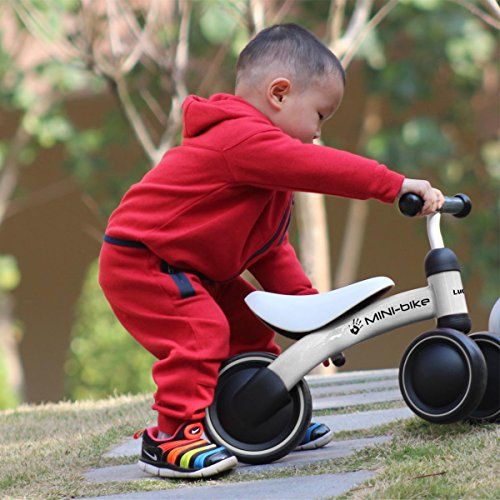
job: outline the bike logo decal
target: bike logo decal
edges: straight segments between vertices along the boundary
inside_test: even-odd
[[[356,335],[360,330],[363,326],[362,322],[357,317],[356,320],[355,318],[350,326],[349,324],[349,329],[352,334]]]
[[[430,304],[430,299],[428,298],[417,300],[412,300],[406,303],[400,303],[398,307],[391,306],[386,309],[382,309],[374,313],[373,315],[364,317],[363,321],[357,318],[352,321],[352,324],[348,325],[349,329],[352,334],[356,335],[364,325],[369,325],[384,319],[387,316],[393,316],[401,312],[406,312],[418,308],[425,307]]]

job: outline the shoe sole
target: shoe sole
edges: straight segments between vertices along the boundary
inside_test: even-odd
[[[160,477],[177,478],[199,478],[210,477],[230,469],[237,465],[237,458],[233,456],[225,459],[210,466],[190,472],[177,471],[163,467],[157,467],[148,463],[139,460],[138,463],[140,469],[149,474]]]
[[[321,447],[325,445],[332,440],[334,432],[331,429],[328,433],[314,441],[300,446],[295,447],[295,451],[309,450],[314,449]]]

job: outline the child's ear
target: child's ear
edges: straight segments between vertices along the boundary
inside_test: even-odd
[[[283,103],[290,91],[291,85],[290,81],[287,78],[281,77],[275,79],[269,84],[268,88],[267,97],[270,105],[277,111],[281,110]]]

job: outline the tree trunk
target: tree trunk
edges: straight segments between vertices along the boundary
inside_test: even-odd
[[[337,288],[348,285],[356,280],[363,247],[363,243],[369,214],[369,205],[367,201],[354,199],[349,201],[349,206],[340,255],[336,276],[334,282],[334,288]],[[361,131],[356,147],[356,151],[363,151],[369,137],[377,133],[381,126],[379,105],[377,99],[368,99],[366,102]]]
[[[298,220],[298,226],[300,237],[299,248],[300,258],[306,273],[310,278],[314,286],[321,292],[325,292],[331,290],[330,271],[331,267],[330,260],[330,248],[328,238],[327,216],[325,206],[325,198],[323,194],[299,192],[295,194],[296,206],[296,212]],[[335,372],[335,367],[332,365],[326,367],[320,364],[311,372],[315,374],[330,374]]]
[[[348,285],[356,280],[360,260],[363,247],[366,225],[369,213],[369,206],[367,202],[363,200],[350,200],[340,256],[339,263],[335,276],[334,283],[334,288],[339,288]]]

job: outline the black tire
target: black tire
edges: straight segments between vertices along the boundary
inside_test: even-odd
[[[477,332],[469,335],[477,344],[481,351],[485,359],[487,368],[487,383],[484,395],[478,406],[471,413],[469,419],[474,422],[496,422],[500,421],[500,334],[489,332]]]
[[[464,334],[452,329],[443,328],[427,332],[416,338],[405,351],[400,364],[399,373],[399,384],[404,400],[412,411],[421,418],[434,423],[451,423],[467,418],[480,403],[486,388],[487,372],[485,359],[476,343]]]
[[[248,380],[260,369],[270,364],[277,356],[264,352],[249,352],[232,357],[221,365],[217,387],[213,402],[207,410],[204,423],[207,436],[219,445],[224,446],[237,456],[238,460],[251,464],[260,464],[272,462],[286,455],[296,447],[303,438],[311,421],[312,411],[312,399],[307,383],[302,379],[289,393],[291,402],[277,412],[265,422],[251,428],[243,423],[242,419],[236,418],[223,414],[220,407],[224,406],[224,398],[230,398],[231,390],[230,380]],[[229,408],[226,401],[225,409]]]

